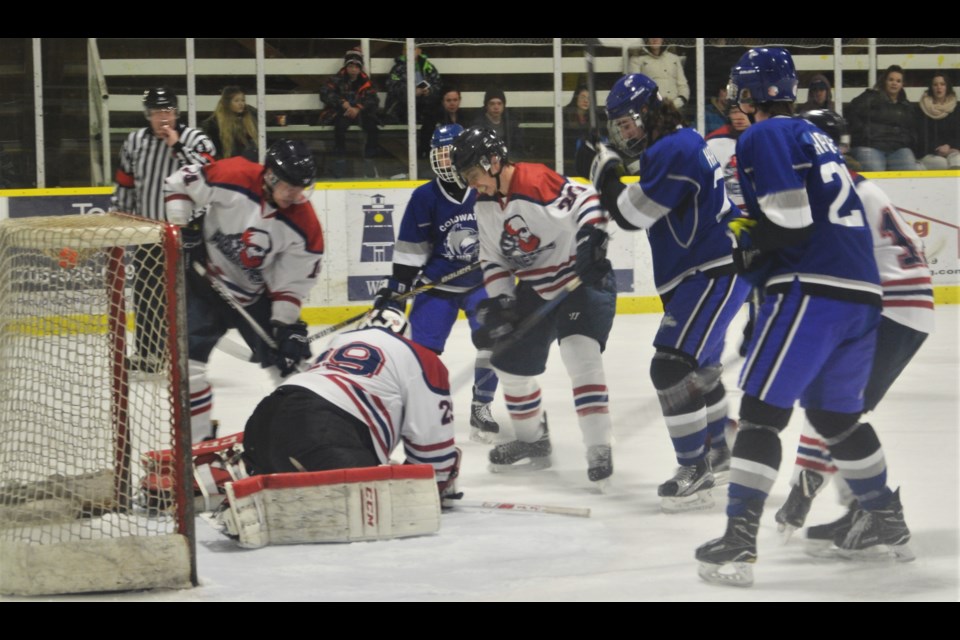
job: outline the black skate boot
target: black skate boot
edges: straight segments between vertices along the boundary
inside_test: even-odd
[[[543,434],[537,441],[530,443],[517,440],[497,445],[489,451],[490,470],[495,473],[511,470],[536,470],[550,467],[552,449],[549,436],[546,413],[544,413],[541,422],[543,429]],[[516,464],[524,460],[528,460],[526,464]]]
[[[891,557],[901,562],[912,561],[915,557],[908,545],[911,535],[904,519],[898,488],[893,494],[889,503],[882,509],[870,510],[860,509],[854,514],[851,528],[842,539],[838,534],[833,543],[838,547],[843,557],[855,559],[871,559],[881,557]]]
[[[726,533],[720,538],[709,541],[696,550],[696,559],[700,561],[698,573],[701,578],[708,583],[742,587],[752,586],[753,580],[752,565],[756,562],[757,556],[756,541],[762,509],[762,502],[756,500],[749,502],[742,516],[728,518]]]
[[[816,557],[837,557],[837,550],[833,543],[835,539],[843,540],[851,529],[855,515],[859,510],[858,502],[854,501],[848,505],[847,512],[837,520],[825,524],[808,527],[806,531],[806,552],[810,555]]]
[[[588,469],[587,474],[589,480],[597,485],[601,492],[606,489],[613,472],[612,455],[612,450],[610,445],[594,445],[588,447],[586,455],[588,463]]]
[[[493,418],[489,403],[484,403],[473,401],[471,407],[471,413],[470,422],[471,428],[470,439],[473,441],[489,444],[493,442],[494,437],[498,434],[500,429],[499,425]]]
[[[714,477],[710,469],[709,462],[705,458],[693,465],[679,467],[674,477],[665,482],[658,487],[658,495],[662,498],[661,507],[664,512],[673,513],[710,508],[714,503],[711,490],[715,485]]]
[[[803,526],[812,504],[813,499],[824,484],[825,480],[824,475],[809,469],[801,469],[797,483],[792,487],[785,504],[775,513],[775,518],[784,543],[789,539],[793,532]]]

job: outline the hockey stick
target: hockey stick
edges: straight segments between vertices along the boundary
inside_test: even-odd
[[[507,336],[499,342],[493,345],[491,358],[517,343],[525,335],[558,307],[568,296],[582,284],[579,276],[575,276],[560,291],[558,295],[538,308],[526,318]]]
[[[566,507],[531,504],[511,503],[484,501],[472,501],[459,499],[448,501],[454,509],[483,510],[505,513],[538,513],[589,518],[591,513],[589,508]]]
[[[196,272],[208,282],[211,286],[221,297],[230,306],[248,323],[250,327],[268,346],[274,350],[278,350],[277,343],[251,315],[246,310],[240,303],[236,301],[223,284],[210,275],[206,268],[198,262],[194,262],[193,267]]]

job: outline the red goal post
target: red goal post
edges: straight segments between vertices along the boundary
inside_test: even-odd
[[[125,214],[109,213],[0,220],[0,593],[18,595],[89,592],[189,586],[197,584],[191,471],[184,274],[178,227]],[[139,495],[146,470],[140,459],[148,451],[172,449],[175,478],[171,508],[160,511]],[[136,353],[150,352],[148,374]]]

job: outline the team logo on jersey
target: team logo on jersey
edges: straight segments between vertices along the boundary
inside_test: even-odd
[[[539,253],[543,250],[552,247],[554,243],[541,247],[541,238],[533,233],[520,215],[515,215],[504,221],[504,229],[501,234],[500,243],[501,253],[515,263],[524,266],[528,266],[533,263],[534,257],[531,253]]]
[[[479,251],[479,240],[477,230],[469,225],[457,223],[453,225],[447,233],[444,242],[443,258],[453,261],[473,262],[477,258]]]
[[[272,241],[270,235],[265,231],[254,227],[250,227],[239,234],[224,234],[218,229],[213,235],[211,240],[228,260],[244,268],[253,282],[262,282],[262,277],[259,273],[267,255],[272,251]]]
[[[730,158],[728,163],[723,168],[723,176],[725,185],[729,196],[739,203],[743,201],[742,191],[737,173],[737,161],[735,155]]]

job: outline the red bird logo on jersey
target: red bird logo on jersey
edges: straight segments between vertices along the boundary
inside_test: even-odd
[[[504,230],[501,236],[501,246],[505,254],[509,255],[518,249],[524,253],[528,253],[537,250],[540,245],[541,239],[531,232],[524,219],[520,215],[515,215],[505,221],[504,226]]]
[[[261,230],[252,227],[247,229],[242,233],[241,238],[242,248],[239,255],[241,262],[245,268],[256,269],[262,266],[266,256],[272,250],[272,242],[269,234]]]

